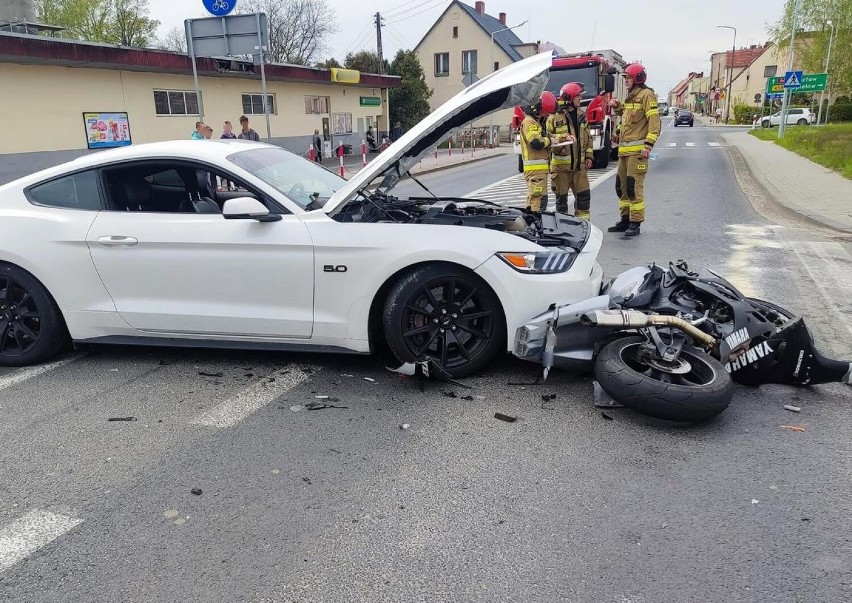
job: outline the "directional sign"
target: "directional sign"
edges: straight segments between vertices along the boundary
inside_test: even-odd
[[[791,71],[785,73],[784,80],[784,88],[791,89],[797,89],[801,86],[801,82],[803,77],[803,71]]]
[[[827,73],[821,73],[819,74],[807,74],[803,75],[800,82],[801,86],[796,91],[800,93],[823,91],[827,89]]]
[[[237,0],[202,0],[205,7],[209,13],[217,17],[225,16],[232,12],[236,6]]]
[[[779,76],[777,77],[772,77],[768,78],[767,83],[766,91],[767,95],[783,93],[784,91],[784,78]]]

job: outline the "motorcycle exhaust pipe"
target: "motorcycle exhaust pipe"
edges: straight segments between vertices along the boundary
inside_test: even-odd
[[[680,329],[696,340],[708,347],[713,347],[718,341],[714,338],[683,319],[671,316],[652,314],[647,314],[634,310],[597,310],[581,316],[581,324],[588,326],[594,326],[616,328],[640,328],[652,326],[670,326]]]

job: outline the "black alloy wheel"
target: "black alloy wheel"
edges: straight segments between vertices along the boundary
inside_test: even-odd
[[[385,335],[391,350],[398,359],[404,362],[430,358],[452,377],[467,376],[484,368],[493,358],[504,341],[505,321],[501,306],[495,294],[481,279],[459,268],[449,266],[433,265],[419,268],[398,281],[389,294],[384,314]]]
[[[59,309],[44,287],[33,276],[17,267],[0,263],[0,366],[23,366],[39,362],[57,353],[65,340],[65,329]]]

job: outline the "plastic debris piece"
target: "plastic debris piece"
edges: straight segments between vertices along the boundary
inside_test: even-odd
[[[602,411],[601,413],[600,413],[603,418],[607,420],[612,421],[614,420],[613,417],[609,415]]]
[[[780,425],[781,428],[797,432],[804,432],[806,431],[804,427],[800,426],[790,425]]]
[[[301,405],[293,405],[295,406],[291,406],[290,409],[293,412],[298,412],[304,409],[305,407]]]
[[[173,523],[176,525],[182,525],[187,522],[186,518],[178,518],[180,519],[176,519]]]
[[[123,421],[127,422],[131,421],[135,421],[139,420],[135,417],[131,416],[127,417],[112,417],[108,418],[109,423],[110,422],[119,421]]]
[[[517,419],[518,418],[501,413],[498,412],[494,414],[494,418],[502,421],[511,423],[516,421]]]
[[[273,469],[272,472],[272,474],[280,474],[280,470],[278,469]]]
[[[203,491],[199,488],[194,488],[190,490],[192,494],[198,496],[202,495]]]
[[[753,505],[755,505],[759,503],[759,500],[755,499],[751,499],[753,500],[751,501]]]
[[[468,401],[473,401],[474,399],[474,397],[469,395],[468,396],[464,396],[460,399]]]
[[[171,509],[170,510],[166,510],[164,513],[164,517],[167,519],[175,519],[179,516],[179,512],[177,510]]]
[[[314,396],[316,399],[325,400],[329,399],[329,396],[327,395],[316,395]]]
[[[354,378],[354,375],[350,374],[343,374],[340,376],[350,378]]]
[[[222,372],[211,373],[202,371],[198,371],[198,375],[202,376],[218,378],[224,377]]]
[[[310,411],[324,409],[329,408],[348,409],[348,406],[339,406],[332,403],[332,399],[327,402],[323,401],[315,402],[310,402],[304,405],[304,409],[305,408]],[[339,400],[333,399],[335,401]]]
[[[801,413],[801,408],[796,406],[790,405],[784,405],[784,409],[797,413]]]
[[[541,398],[543,402],[547,402],[556,399],[557,395],[555,394],[545,394],[541,396]]]
[[[373,383],[375,382],[375,379],[368,377],[366,377],[362,378],[366,381]]]
[[[406,430],[410,428],[410,424],[404,423],[399,425],[399,428],[403,430]]]
[[[600,385],[597,381],[593,381],[594,402],[596,407],[601,408],[623,408],[623,405],[615,401]]]

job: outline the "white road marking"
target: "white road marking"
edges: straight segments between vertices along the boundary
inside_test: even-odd
[[[22,517],[11,522],[0,530],[0,572],[4,571],[72,529],[83,522],[83,520],[41,510],[33,510]]]
[[[670,147],[676,147],[677,145],[677,143],[668,143],[667,146]]]
[[[70,363],[82,357],[84,354],[77,353],[58,361],[37,366],[29,367],[18,370],[11,374],[0,377],[0,390],[6,389],[24,382],[37,376]]]
[[[212,409],[193,418],[190,423],[207,427],[220,428],[228,428],[235,425],[264,406],[270,403],[291,389],[308,380],[309,376],[298,366],[292,366],[276,371],[264,377],[253,385]],[[319,367],[306,367],[318,372]]]
[[[527,189],[523,174],[519,173],[488,185],[465,195],[465,198],[489,201],[505,206],[523,206]],[[606,168],[589,170],[590,191],[617,173],[617,164],[613,162]],[[549,207],[553,207],[552,194],[549,194]],[[569,200],[573,199],[573,195],[569,195]]]
[[[695,143],[687,142],[685,144],[687,148],[693,148],[696,146]]]
[[[721,147],[721,144],[717,142],[708,142],[708,144],[710,147],[719,148]]]

